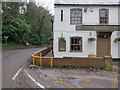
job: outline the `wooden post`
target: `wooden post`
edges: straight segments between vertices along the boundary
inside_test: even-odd
[[[40,53],[40,66],[42,66],[42,53]]]

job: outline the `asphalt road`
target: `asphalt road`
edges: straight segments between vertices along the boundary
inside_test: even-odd
[[[6,50],[2,51],[2,88],[12,88],[12,78],[15,74],[20,68],[26,68],[26,63],[27,65],[28,61],[30,58],[32,54],[33,53],[42,49],[44,48],[28,48],[30,49],[25,49],[11,50]]]

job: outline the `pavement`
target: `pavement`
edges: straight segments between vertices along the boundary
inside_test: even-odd
[[[118,88],[118,75],[115,73],[110,72],[102,70],[98,71],[86,71],[83,69],[73,69],[57,68],[38,68],[32,69],[28,68],[26,69],[22,69],[19,74],[13,82],[12,85],[15,88],[45,88]]]

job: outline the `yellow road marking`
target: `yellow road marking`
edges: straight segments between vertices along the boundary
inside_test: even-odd
[[[49,77],[60,82],[61,83],[70,88],[76,88],[72,86],[56,78],[50,75],[48,75]]]
[[[93,76],[89,77],[91,78],[87,78],[89,79],[85,81],[79,88],[84,88],[90,81],[91,79],[92,81]]]
[[[116,83],[117,79],[117,74],[115,72],[114,77],[114,79],[112,83],[112,88],[115,88]]]
[[[56,83],[57,83],[61,81],[62,80],[64,79],[58,79],[60,80],[53,82]]]
[[[58,79],[50,75],[48,75],[49,77],[55,80],[58,80],[53,83],[58,83],[59,82],[70,88],[76,88],[60,80],[64,80],[62,79]],[[53,70],[49,71],[51,72],[44,73],[42,74],[47,74],[55,71],[55,69]],[[38,78],[42,76],[35,76],[33,77],[35,78],[39,77]],[[50,87],[50,86],[49,85],[49,87]]]
[[[94,76],[96,76],[100,78],[101,79],[107,80],[110,81],[114,81],[106,78],[100,77],[102,76],[97,76],[95,73]]]
[[[62,72],[75,77],[81,80],[86,81],[87,81],[87,80],[79,77],[73,74],[62,71],[60,72]],[[88,82],[90,83],[101,88],[106,88],[104,86],[97,84],[91,81]]]

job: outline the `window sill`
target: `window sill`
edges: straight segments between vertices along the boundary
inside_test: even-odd
[[[110,25],[108,24],[100,23],[99,25]]]
[[[69,23],[71,24],[69,25],[82,25],[82,23],[76,24]]]
[[[58,51],[61,52],[67,52],[65,51]]]
[[[82,51],[68,51],[71,53],[82,53]]]

